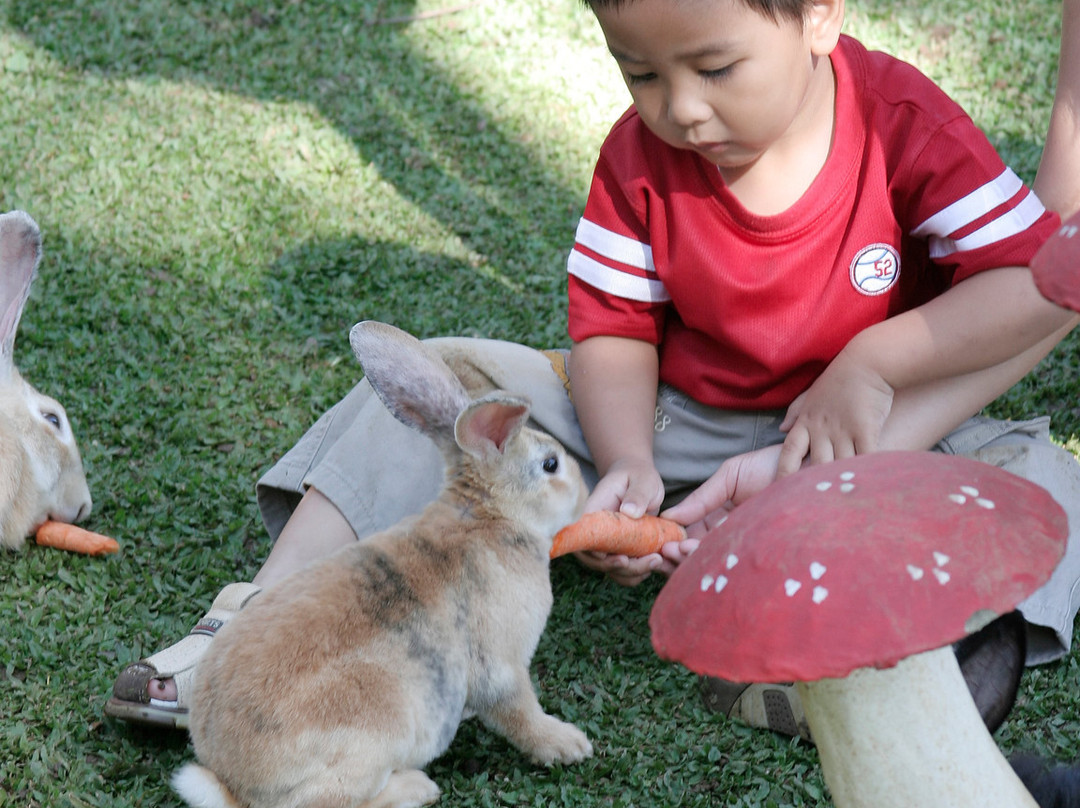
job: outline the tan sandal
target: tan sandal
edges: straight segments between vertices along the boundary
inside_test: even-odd
[[[261,588],[255,584],[241,582],[228,585],[216,597],[209,611],[198,623],[187,636],[162,651],[128,666],[120,673],[114,685],[113,694],[104,707],[104,714],[132,723],[155,727],[187,729],[190,694],[193,685],[195,665],[219,629],[229,621]],[[178,694],[175,700],[155,699],[150,692],[151,682],[157,679],[173,679]]]
[[[813,742],[803,708],[793,683],[769,684],[732,682],[712,677],[700,677],[701,694],[704,704],[710,710],[740,721],[753,727],[767,729],[786,735]]]

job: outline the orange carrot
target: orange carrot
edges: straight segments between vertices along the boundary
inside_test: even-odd
[[[94,556],[117,552],[119,548],[118,542],[111,538],[67,523],[49,520],[45,522],[38,528],[35,536],[37,544]]]
[[[671,520],[647,514],[635,519],[620,512],[606,511],[594,511],[584,515],[577,521],[559,531],[555,536],[550,554],[551,558],[583,550],[640,557],[657,552],[665,543],[681,541],[686,538],[685,527]]]

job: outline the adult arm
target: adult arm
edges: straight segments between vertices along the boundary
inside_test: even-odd
[[[1067,218],[1080,210],[1080,0],[1063,0],[1062,32],[1057,82],[1045,147],[1033,187],[1043,204]]]

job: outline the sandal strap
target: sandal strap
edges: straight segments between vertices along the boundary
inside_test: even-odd
[[[226,621],[218,618],[212,618],[208,616],[204,616],[191,630],[189,634],[197,635],[214,636],[219,629],[225,625]]]
[[[195,665],[218,630],[233,618],[248,601],[262,590],[260,586],[246,582],[238,582],[225,586],[215,599],[209,611],[198,622],[189,634],[176,643],[142,660],[157,672],[157,678],[172,678],[177,680],[178,689],[186,684],[179,675],[187,671],[193,671]],[[179,701],[184,702],[182,695]]]

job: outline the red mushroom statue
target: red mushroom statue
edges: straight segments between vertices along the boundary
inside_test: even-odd
[[[1062,307],[1080,311],[1080,212],[1064,222],[1059,230],[1047,240],[1032,259],[1030,266],[1036,286],[1045,298]]]
[[[883,452],[811,467],[777,482],[735,510],[674,573],[657,598],[650,620],[654,648],[661,657],[680,662],[697,673],[743,682],[796,682],[834,804],[842,808],[936,806],[1019,808],[1036,805],[993,742],[969,693],[950,645],[1011,610],[1048,579],[1064,552],[1067,530],[1065,514],[1045,490],[994,466],[964,458],[926,452]]]

